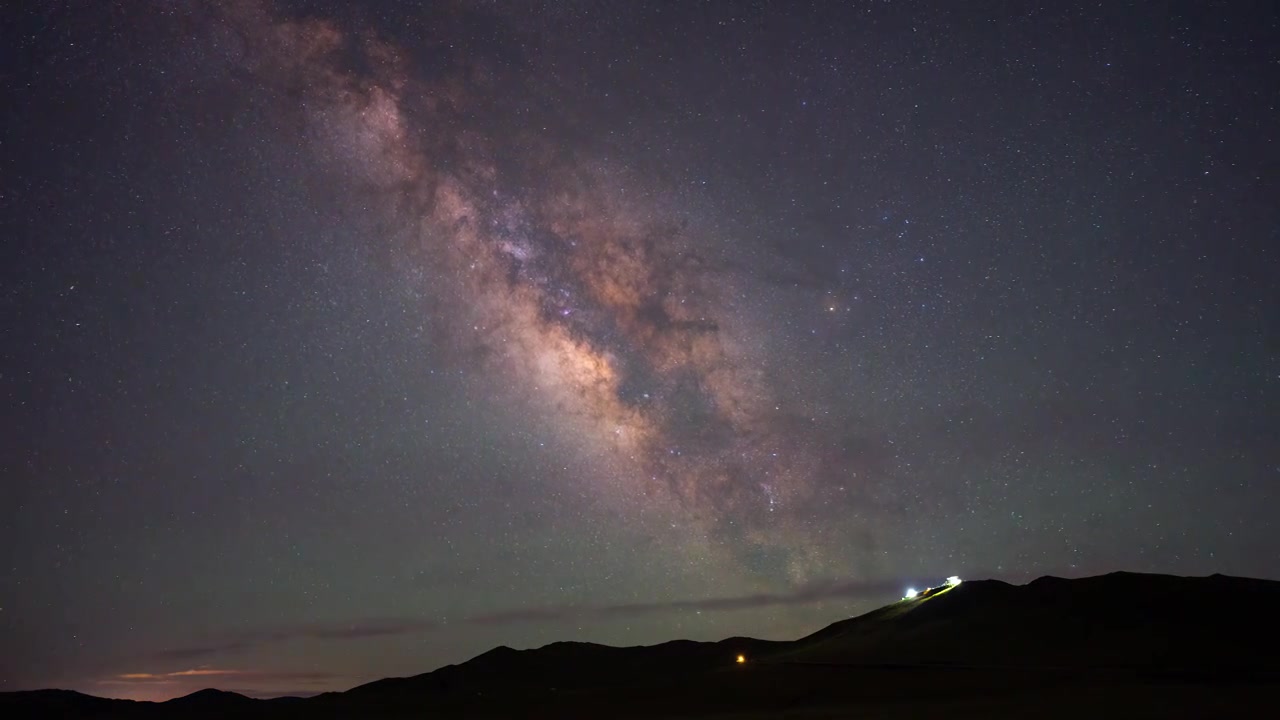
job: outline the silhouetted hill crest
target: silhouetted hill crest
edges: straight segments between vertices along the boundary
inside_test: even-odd
[[[238,693],[211,688],[205,688],[186,695],[165,701],[165,705],[188,705],[206,707],[213,707],[254,703],[255,699]]]
[[[599,714],[618,709],[620,697],[629,711],[639,712],[642,703],[660,703],[666,688],[679,688],[689,702],[714,709],[729,701],[724,693],[757,692],[751,673],[780,673],[779,677],[861,677],[882,668],[910,668],[914,674],[940,667],[1025,676],[1028,669],[1093,673],[1123,669],[1127,672],[1193,673],[1195,677],[1276,677],[1280,670],[1280,613],[1280,582],[1217,575],[1200,578],[1116,573],[1079,580],[1045,576],[1020,587],[993,580],[965,582],[894,603],[827,627],[797,641],[777,642],[738,637],[712,642],[677,640],[648,646],[616,647],[582,642],[559,642],[523,651],[500,645],[467,661],[416,676],[378,680],[346,691],[282,703],[255,700],[235,693],[205,690],[161,704],[101,699],[67,690],[0,694],[0,709],[39,709],[29,717],[174,717],[158,713],[162,707],[181,711],[181,717],[248,716],[300,718],[365,716],[371,707],[394,716],[508,714],[531,707],[583,707],[588,697]],[[739,653],[750,659],[741,667],[734,661]]]

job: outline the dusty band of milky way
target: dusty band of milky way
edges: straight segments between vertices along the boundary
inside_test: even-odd
[[[469,122],[483,104],[492,71],[477,64],[458,63],[447,72],[419,73],[395,45],[369,32],[320,19],[292,19],[259,2],[243,1],[218,6],[220,26],[241,69],[269,88],[292,99],[318,155],[339,165],[351,183],[370,193],[412,238],[419,256],[432,265],[432,293],[450,300],[448,316],[437,318],[461,353],[543,410],[550,426],[607,467],[601,487],[677,514],[730,547],[782,547],[790,579],[802,581],[825,572],[822,547],[841,538],[819,538],[804,519],[823,502],[821,487],[844,484],[851,475],[836,432],[783,411],[742,328],[761,333],[736,309],[744,291],[725,263],[642,201],[628,199],[603,163],[583,161],[549,146],[533,129],[509,138],[490,137]],[[538,182],[511,182],[514,173]]]

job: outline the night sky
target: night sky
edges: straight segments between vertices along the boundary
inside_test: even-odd
[[[100,695],[162,699],[210,685],[258,695],[312,693],[461,662],[500,643],[523,649],[565,639],[630,645],[738,635],[792,639],[953,574],[1014,580],[1119,570],[1280,577],[1280,20],[1271,3],[856,3],[103,1],[7,3],[0,27],[0,106],[0,691],[59,686]]]

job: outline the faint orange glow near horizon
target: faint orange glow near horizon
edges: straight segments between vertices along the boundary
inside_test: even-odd
[[[745,655],[739,654],[736,658],[736,662],[739,664],[745,664],[746,660]]]

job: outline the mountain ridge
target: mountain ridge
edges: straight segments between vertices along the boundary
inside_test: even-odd
[[[1195,577],[1120,572],[1075,579],[1044,576],[1019,586],[992,579],[944,584],[855,617],[844,619],[794,641],[770,641],[738,636],[717,641],[670,640],[652,645],[621,647],[566,640],[524,650],[501,645],[465,661],[417,675],[376,680],[345,690],[277,704],[211,688],[160,703],[111,700],[69,691],[47,690],[0,694],[0,709],[39,710],[65,717],[163,718],[180,709],[183,718],[233,712],[241,716],[303,718],[379,714],[395,718],[431,711],[440,716],[546,711],[550,715],[586,708],[647,707],[668,696],[708,711],[756,696],[775,701],[752,677],[782,678],[783,686],[804,688],[814,702],[843,696],[845,685],[863,683],[890,670],[924,678],[923,685],[962,694],[983,685],[971,679],[965,687],[944,674],[979,673],[1000,688],[1017,678],[1034,684],[1067,671],[1092,683],[1146,682],[1153,677],[1175,677],[1199,683],[1241,678],[1270,685],[1280,681],[1280,656],[1273,651],[1280,643],[1280,582],[1222,575]],[[880,683],[889,688],[903,680],[890,677]],[[882,690],[868,685],[860,698]]]

